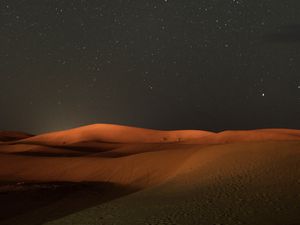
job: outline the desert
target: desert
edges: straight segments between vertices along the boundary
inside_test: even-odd
[[[288,129],[265,129],[242,131],[226,131],[218,133],[196,130],[162,131],[107,124],[94,124],[73,129],[36,135],[11,132],[1,132],[0,153],[0,191],[1,207],[0,224],[50,224],[195,224],[233,224],[268,224],[272,225],[287,224],[291,225],[300,220],[300,166],[300,131]]]

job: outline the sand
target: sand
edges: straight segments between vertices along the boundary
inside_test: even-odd
[[[106,124],[97,124],[68,130],[32,136],[28,135],[13,139],[0,137],[0,201],[8,203],[1,206],[0,224],[112,224],[201,224],[205,225],[218,224],[273,224],[300,224],[300,131],[285,129],[266,129],[246,131],[226,131],[218,133],[194,130],[180,131],[161,131]]]
[[[9,141],[14,141],[23,139],[28,138],[33,136],[33,135],[21,132],[11,131],[0,131],[0,142]]]

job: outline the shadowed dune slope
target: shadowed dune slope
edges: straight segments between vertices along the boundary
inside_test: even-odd
[[[0,131],[0,142],[15,141],[27,138],[34,136],[33,135],[21,132],[11,131]]]

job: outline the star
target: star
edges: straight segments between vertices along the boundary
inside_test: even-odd
[[[190,128],[216,130],[234,128],[258,128],[266,125],[265,113],[261,112],[252,123],[241,119],[249,115],[248,107],[255,109],[261,107],[260,103],[268,100],[270,105],[279,106],[278,95],[285,99],[298,96],[300,92],[298,57],[298,53],[299,32],[300,26],[296,11],[300,6],[300,2],[280,1],[275,4],[267,1],[249,4],[244,0],[230,0],[220,4],[216,1],[174,1],[170,0],[148,1],[144,4],[125,4],[117,0],[114,5],[103,2],[71,1],[54,1],[50,4],[38,4],[32,1],[27,4],[19,4],[13,1],[6,1],[0,10],[3,17],[0,21],[2,47],[0,53],[1,62],[0,91],[0,127],[5,123],[8,129],[21,129],[18,119],[18,111],[26,111],[25,115],[35,115],[35,108],[46,99],[48,103],[44,110],[48,120],[54,120],[50,112],[58,114],[60,109],[67,114],[80,103],[82,114],[70,122],[74,126],[83,123],[98,122],[123,123],[141,125],[137,117],[120,119],[120,115],[130,115],[132,110],[145,119],[141,124],[146,127],[160,124],[156,128],[168,129],[169,123],[178,128]],[[287,106],[272,117],[267,125],[280,126],[300,127],[300,121],[291,114],[300,110],[300,104],[295,105],[293,101],[286,101]],[[222,118],[233,111],[240,113],[234,114],[238,119],[233,122],[207,122],[206,114],[214,118]],[[143,102],[155,103],[157,107],[161,108],[157,120],[151,119],[152,108],[140,107]],[[31,125],[33,120],[41,120],[46,118],[32,116],[30,120],[23,122]],[[199,108],[203,109],[200,116],[192,110]],[[183,114],[187,117],[181,121],[175,120]],[[125,102],[133,107],[121,107]],[[278,94],[270,90],[282,90]],[[22,108],[22,102],[30,107]],[[168,123],[163,122],[168,114]],[[217,105],[220,110],[213,110]],[[279,9],[281,14],[275,14]],[[96,109],[93,114],[90,109]],[[272,35],[271,41],[267,36]],[[261,42],[263,49],[259,48]],[[31,10],[33,15],[28,14]]]

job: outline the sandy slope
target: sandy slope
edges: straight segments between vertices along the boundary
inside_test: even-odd
[[[0,201],[10,201],[11,205],[5,209],[5,216],[0,217],[0,224],[39,224],[59,218],[78,211],[83,211],[57,221],[53,224],[205,224],[297,224],[300,220],[300,194],[300,130],[270,129],[247,131],[228,131],[217,133],[202,131],[159,131],[113,125],[97,124],[64,131],[45,134],[0,144]],[[15,206],[14,202],[21,197],[25,203]],[[96,205],[96,207],[83,210]]]
[[[9,131],[0,131],[0,142],[14,141],[27,138],[32,137],[33,135],[21,132]]]
[[[207,225],[215,224],[234,225],[242,224],[277,225],[297,225],[300,221],[300,197],[299,193],[300,187],[300,142],[284,143],[271,142],[267,143],[234,144],[211,147],[196,153],[193,157],[186,161],[182,168],[184,172],[166,182],[151,188],[82,211],[46,224],[49,225],[106,224],[122,225],[127,224],[166,224],[171,225],[175,224],[190,225],[196,224]]]

